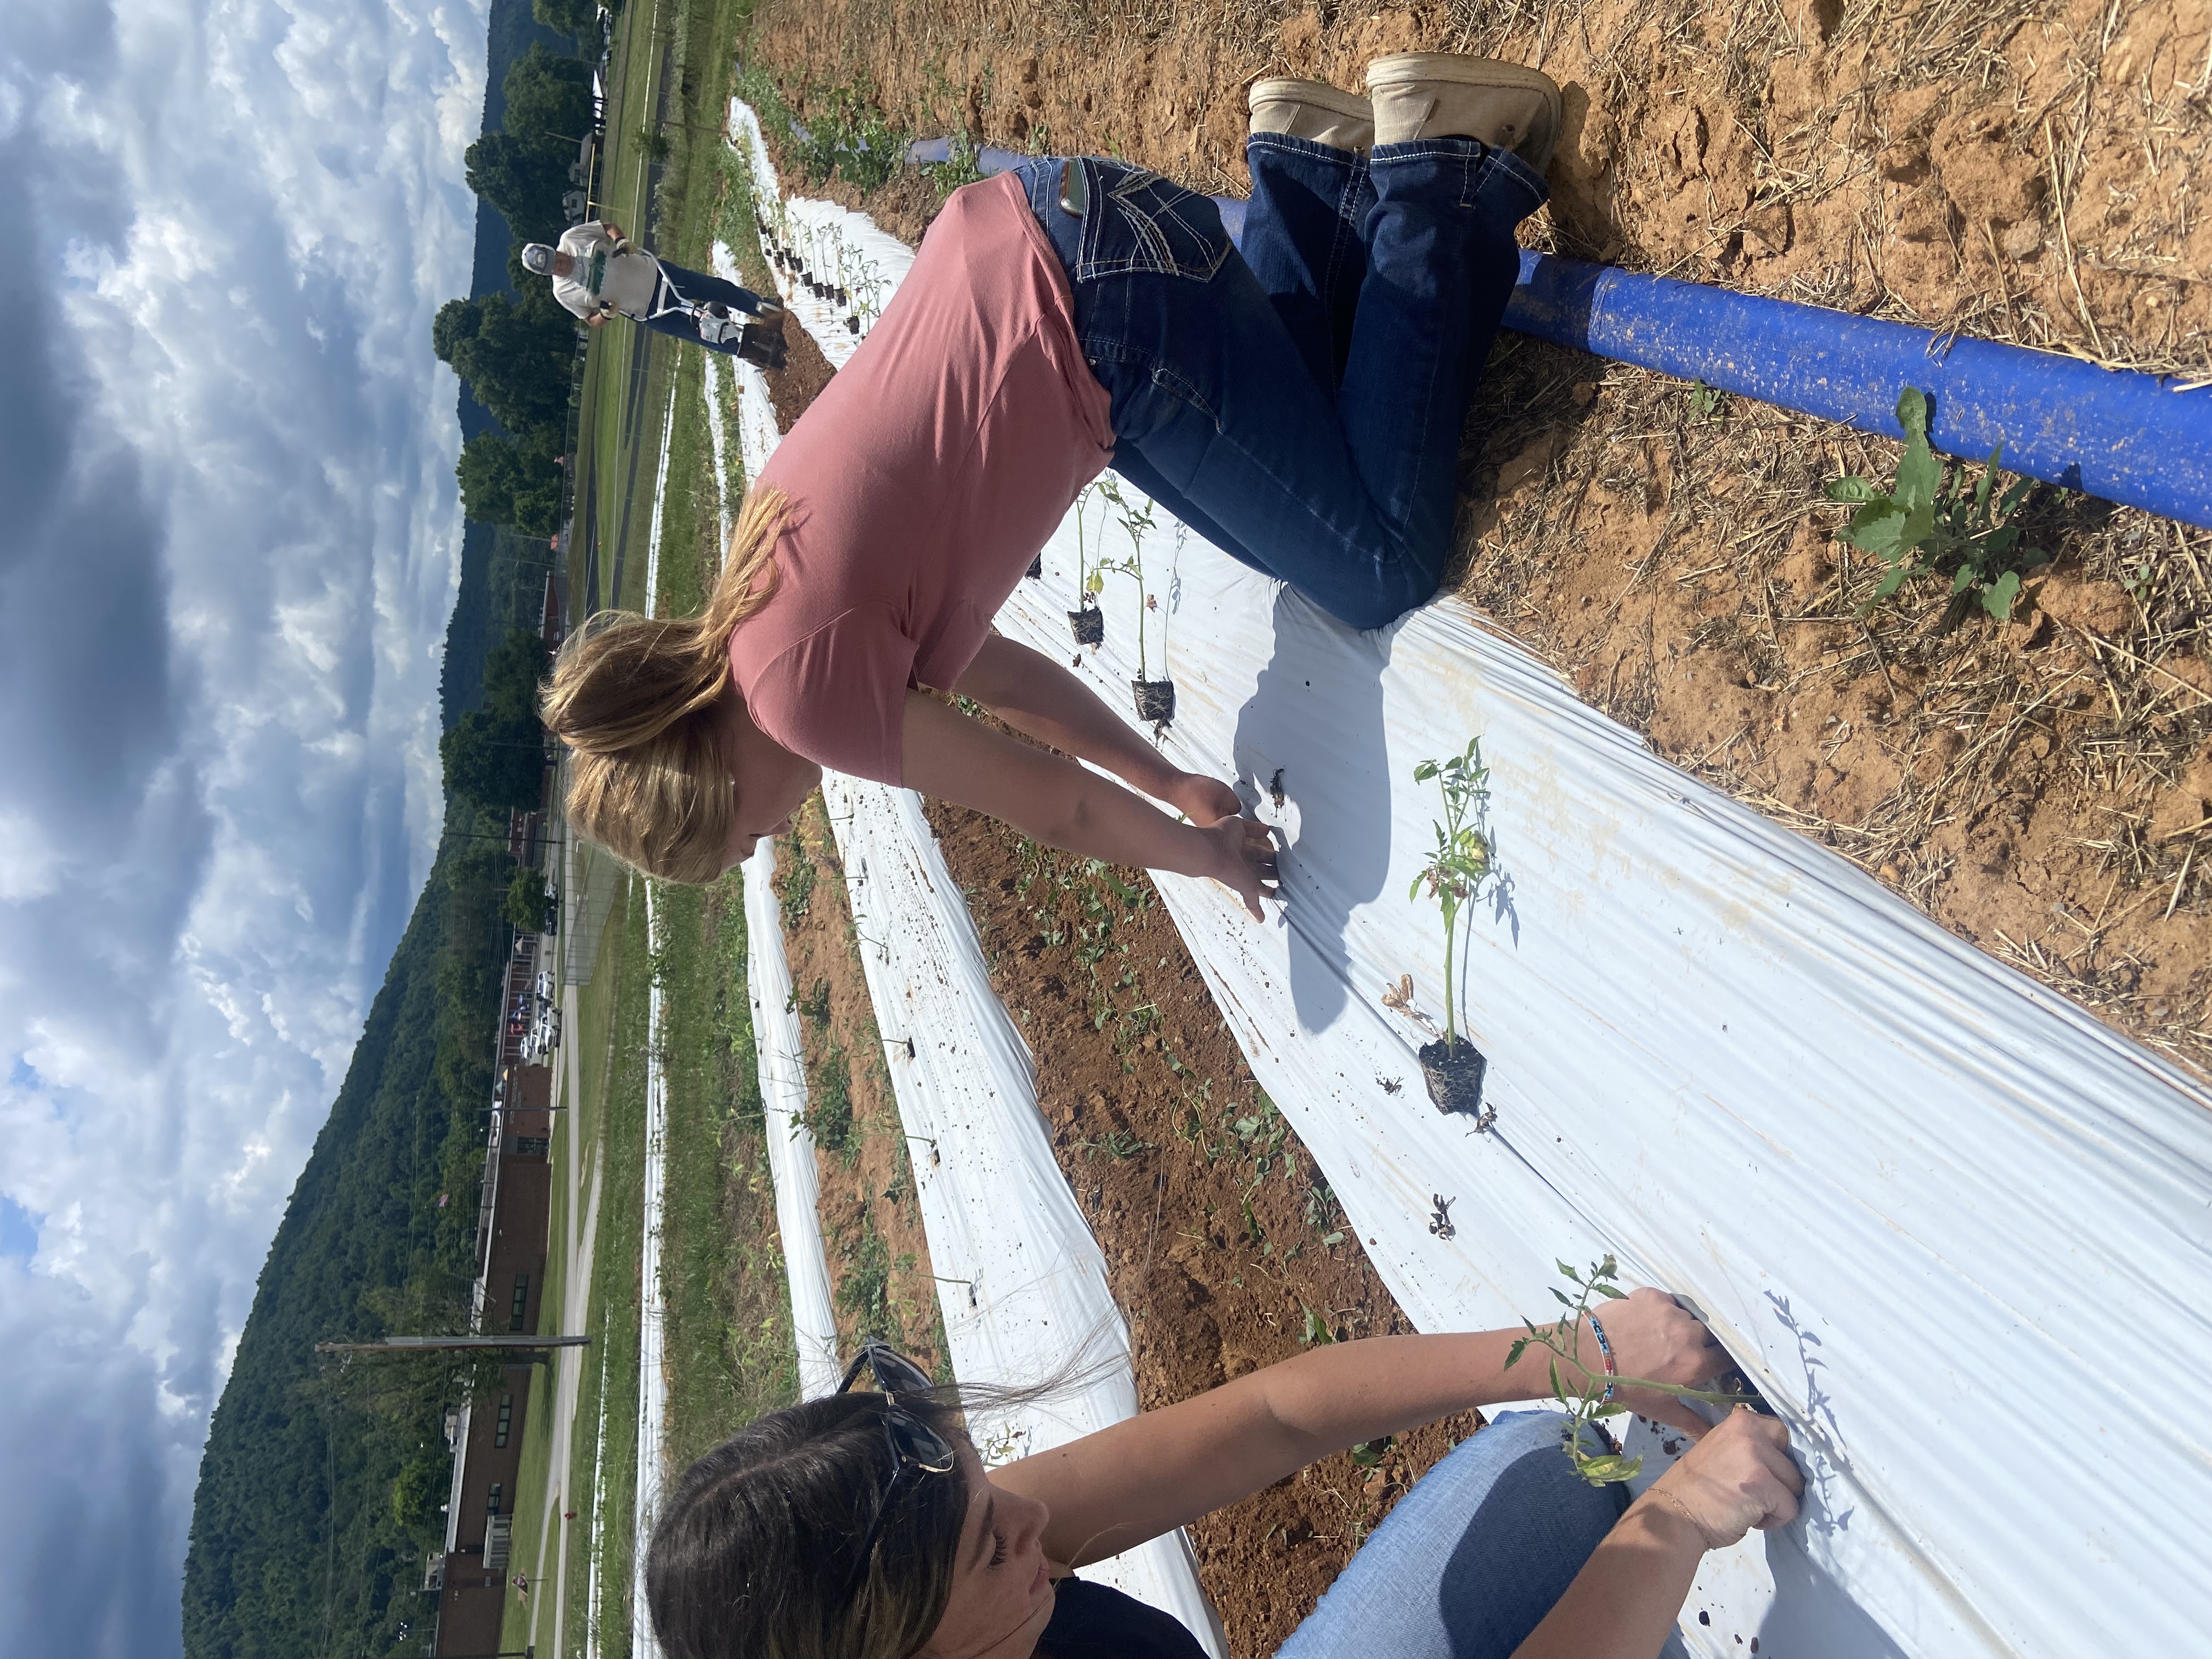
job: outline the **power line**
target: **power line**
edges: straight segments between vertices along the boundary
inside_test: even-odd
[[[587,1346],[592,1340],[589,1335],[492,1334],[468,1336],[400,1335],[367,1342],[319,1342],[313,1350],[319,1353],[376,1352],[532,1349]]]

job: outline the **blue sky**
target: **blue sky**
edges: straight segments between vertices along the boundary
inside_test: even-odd
[[[0,369],[0,1655],[161,1656],[179,1650],[178,1589],[199,1449],[266,1249],[428,864],[439,817],[436,684],[458,571],[455,385],[428,346],[436,306],[467,289],[474,208],[460,161],[481,120],[486,17],[482,0],[70,0],[11,6],[0,40],[0,174],[11,181],[7,346]]]

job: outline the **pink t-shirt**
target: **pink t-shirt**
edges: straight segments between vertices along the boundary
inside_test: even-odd
[[[975,657],[1002,605],[1080,490],[1105,465],[1112,448],[1108,398],[1078,348],[1066,276],[1015,179],[1005,175],[957,191],[927,234],[912,269],[866,339],[784,438],[758,479],[790,497],[791,514],[775,550],[778,584],[765,606],[732,632],[732,672],[757,725],[785,748],[829,768],[896,785],[901,781],[904,696],[909,686],[951,687]]]

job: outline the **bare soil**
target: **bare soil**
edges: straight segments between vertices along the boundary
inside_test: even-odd
[[[835,371],[813,338],[793,319],[787,318],[783,330],[787,343],[786,368],[763,372],[777,417],[779,429],[786,431],[825,386]],[[773,285],[760,290],[774,295]],[[757,280],[767,281],[764,274]]]
[[[1863,615],[1881,568],[1833,538],[1847,514],[1819,496],[1828,478],[1893,477],[1898,446],[1735,399],[1701,411],[1682,382],[1508,334],[1495,350],[1464,444],[1458,590],[1675,763],[1851,859],[1954,933],[2063,992],[2136,1039],[2212,1079],[2212,535],[2137,511],[2046,489],[2028,516],[2029,541],[2051,555],[2010,623],[1951,617],[1941,583],[1915,584]],[[1524,228],[1533,246],[2129,365],[2212,379],[2212,232],[2193,182],[2212,143],[2212,9],[2201,0],[2063,0],[1968,9],[1954,1],[1790,0],[1753,9],[1603,1],[1492,6],[1088,5],[765,0],[751,45],[801,111],[828,85],[868,85],[894,121],[1018,147],[1117,152],[1208,190],[1242,191],[1243,88],[1259,74],[1312,74],[1353,88],[1368,58],[1397,49],[1473,50],[1541,64],[1567,88],[1568,126],[1551,169],[1553,204]],[[935,191],[906,179],[864,200],[845,185],[824,188],[913,239],[926,224]]]
[[[793,835],[778,839],[776,883],[809,1088],[808,1125],[816,1136],[821,1228],[830,1268],[841,1352],[850,1354],[862,1340],[887,1340],[944,1382],[951,1379],[941,1317],[908,1152],[866,982],[839,858],[817,792],[798,815]]]

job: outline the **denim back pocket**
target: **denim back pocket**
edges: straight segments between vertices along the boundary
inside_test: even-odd
[[[1226,258],[1231,246],[1213,200],[1150,171],[1099,158],[1084,159],[1091,198],[1084,228],[1082,257],[1074,274],[1078,281],[1129,272],[1174,276],[1202,282],[1211,278]]]

